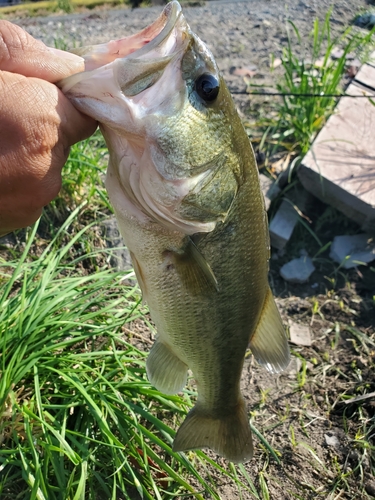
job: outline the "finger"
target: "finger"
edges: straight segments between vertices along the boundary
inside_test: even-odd
[[[88,116],[83,114],[76,109],[65,95],[58,89],[58,99],[56,109],[61,121],[60,124],[60,135],[67,147],[69,147],[76,143],[89,137],[94,133],[97,127],[97,122]]]
[[[69,146],[93,134],[97,125],[95,121],[77,111],[74,107],[56,86],[40,79],[28,78],[15,74],[0,71],[0,95],[5,96],[0,102],[0,176],[0,206],[5,203],[5,197],[13,201],[22,190],[21,202],[27,204],[30,214],[33,210],[31,204],[36,203],[34,210],[49,203],[58,194],[61,183],[61,171],[69,153]]]
[[[79,112],[56,86],[40,79],[32,78],[27,78],[21,75],[0,71],[0,93],[3,97],[0,101],[0,115],[2,119],[0,126],[1,133],[0,154],[4,155],[9,148],[13,148],[14,152],[17,148],[26,149],[31,156],[38,154],[38,148],[47,150],[54,146],[54,142],[60,142],[63,148],[67,148],[93,134],[97,126],[97,122],[91,118]],[[9,121],[9,125],[5,127],[5,121]]]
[[[14,206],[5,207],[0,204],[0,237],[1,237],[17,229],[25,227],[30,226],[36,222],[41,215],[43,210],[41,207],[35,210],[31,210],[27,207],[15,211]]]
[[[84,62],[83,58],[71,53],[49,48],[40,41],[36,40],[21,28],[7,21],[0,20],[0,70],[16,73],[26,76],[39,78],[53,83],[71,75],[84,70]]]

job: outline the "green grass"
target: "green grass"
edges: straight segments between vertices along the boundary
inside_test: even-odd
[[[48,16],[55,12],[68,13],[79,11],[83,9],[94,9],[95,7],[106,6],[110,7],[131,5],[131,1],[127,2],[123,0],[46,0],[38,2],[24,2],[20,4],[2,7],[0,10],[0,18],[16,16]]]
[[[228,482],[239,499],[297,498],[307,500],[314,498],[370,498],[365,489],[366,479],[375,474],[374,417],[371,404],[346,404],[349,399],[375,390],[372,381],[365,378],[366,367],[360,367],[361,359],[374,369],[375,333],[353,308],[347,297],[358,299],[350,282],[352,275],[329,262],[326,293],[315,296],[287,298],[299,307],[301,302],[311,304],[300,317],[313,328],[316,341],[312,348],[295,347],[294,355],[301,359],[301,368],[291,380],[288,375],[275,382],[263,379],[255,367],[255,382],[247,394],[251,401],[251,423],[257,456],[248,464],[235,466],[200,452],[177,454],[170,449],[175,432],[194,402],[196,394],[190,386],[179,396],[167,396],[156,391],[148,382],[145,371],[146,353],[141,350],[138,337],[130,334],[138,323],[152,327],[133,273],[118,273],[108,267],[110,253],[105,248],[99,222],[113,213],[103,185],[108,152],[99,133],[73,147],[63,175],[63,186],[59,197],[46,209],[38,227],[18,233],[16,246],[0,253],[0,498],[6,500],[20,499],[77,500],[197,498],[228,498],[219,492],[222,482]],[[313,116],[328,112],[322,109],[330,100],[304,104],[302,98],[285,97],[278,108],[276,121],[267,123],[268,131],[262,140],[271,164],[274,153],[288,155],[297,166],[305,142],[315,137]],[[304,247],[313,250],[316,265],[327,265],[326,253],[334,231],[352,232],[352,225],[332,208],[324,207],[312,229],[300,224],[287,252]],[[302,85],[332,85],[338,75],[328,60],[323,72],[314,73],[312,62],[300,64],[291,41],[285,50],[283,63],[290,78],[280,86],[302,92]],[[324,434],[333,427],[343,429],[347,448],[344,459],[322,445]],[[313,43],[326,51],[328,26],[315,23]],[[293,113],[307,113],[305,125],[293,124]],[[363,307],[374,307],[374,295],[371,304],[363,299]],[[324,397],[319,406],[314,397],[323,393]],[[334,313],[329,313],[328,306],[335,306]],[[299,35],[293,28],[290,37]]]
[[[75,232],[92,223],[92,227],[87,229],[84,237],[77,241],[69,250],[69,256],[86,253],[86,260],[90,259],[94,270],[96,265],[95,259],[87,257],[92,251],[103,246],[100,227],[100,221],[113,213],[104,185],[105,175],[108,158],[108,152],[105,146],[104,140],[98,130],[93,136],[86,140],[72,146],[69,157],[64,167],[62,175],[62,186],[58,197],[46,207],[38,229],[38,235],[43,237],[44,241],[37,240],[37,247],[44,246],[55,234],[57,229],[78,206],[84,205],[84,209],[78,212],[74,221],[65,235],[64,242],[68,241]],[[97,255],[96,259],[102,261],[102,257]]]
[[[200,499],[205,496],[219,500],[214,477],[218,474],[231,482],[239,492],[248,491],[253,498],[259,498],[256,488],[245,471],[230,464],[225,468],[201,451],[187,454],[174,453],[171,448],[175,431],[194,402],[197,393],[188,388],[182,396],[167,396],[155,390],[148,382],[145,370],[146,353],[136,347],[137,334],[131,335],[133,325],[140,321],[152,328],[133,272],[117,272],[107,266],[111,252],[106,250],[99,231],[100,220],[111,213],[103,183],[106,155],[101,136],[97,135],[74,146],[64,170],[63,185],[60,195],[45,211],[39,223],[31,230],[19,232],[17,246],[0,254],[0,497],[5,500],[18,498],[49,499],[161,499],[184,495]],[[266,454],[276,455],[273,448],[258,431],[253,430],[261,437]]]
[[[75,207],[84,201],[90,204],[93,200],[96,208],[112,210],[105,190],[104,181],[108,158],[108,152],[103,138],[98,129],[93,136],[86,140],[72,146],[69,157],[64,167],[62,182],[62,187],[58,198],[53,203],[54,208],[61,211],[63,206]]]
[[[295,24],[289,20],[287,44],[283,49],[282,58],[282,75],[276,83],[276,90],[282,94],[281,100],[275,104],[274,115],[271,119],[263,119],[261,125],[265,131],[260,141],[260,149],[266,153],[266,167],[270,164],[275,153],[283,151],[289,165],[290,173],[289,179],[294,168],[298,166],[303,157],[307,152],[314,139],[334,110],[338,100],[329,95],[340,95],[344,93],[344,78],[346,71],[347,54],[352,53],[360,54],[364,60],[373,44],[373,30],[368,33],[359,32],[350,27],[338,38],[332,38],[330,26],[330,11],[322,23],[315,19],[307,48],[306,41],[301,36]],[[341,57],[332,60],[331,53],[335,47],[340,47],[343,51]],[[251,94],[251,85],[248,90]]]
[[[146,310],[140,304],[140,293],[132,271],[127,276],[109,269],[103,269],[88,275],[82,275],[80,265],[87,255],[71,259],[69,255],[76,242],[86,237],[87,228],[80,229],[65,245],[61,244],[82,208],[77,208],[65,222],[37,259],[28,253],[35,239],[37,227],[29,234],[23,254],[15,261],[0,261],[0,357],[1,368],[0,391],[0,495],[2,499],[29,498],[54,500],[59,499],[135,498],[136,491],[141,498],[161,498],[190,492],[196,498],[204,499],[200,492],[208,493],[214,498],[218,498],[211,480],[202,474],[208,464],[233,478],[235,482],[246,488],[241,481],[200,452],[190,457],[172,452],[171,446],[176,427],[191,405],[189,393],[185,396],[165,396],[150,386],[145,374],[145,354],[125,339],[124,325],[144,317]]]

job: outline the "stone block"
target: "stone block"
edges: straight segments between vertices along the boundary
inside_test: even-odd
[[[299,218],[308,208],[308,207],[315,198],[299,184],[295,187],[288,191],[288,195],[283,200],[278,210],[270,224],[270,235],[271,245],[278,250],[282,250],[290,238],[298,222]]]
[[[335,207],[362,226],[366,230],[375,232],[375,155],[374,146],[375,106],[365,98],[353,99],[349,97],[342,97],[333,115],[328,119],[327,123],[318,135],[303,161],[298,173],[301,182],[306,189],[323,201]],[[363,95],[364,91],[352,83],[348,89],[348,93],[355,95]]]
[[[293,205],[290,201],[283,200],[276,214],[272,220],[269,227],[271,246],[281,251],[286,245],[289,240],[298,221],[298,214]]]
[[[363,265],[375,260],[375,238],[374,238],[367,234],[358,234],[356,235],[344,235],[335,237],[331,246],[330,257],[336,262],[340,264],[347,269],[355,267],[362,264]]]
[[[311,333],[310,327],[308,325],[304,325],[292,322],[291,323],[289,328],[290,338],[290,342],[296,345],[305,346],[311,346],[312,342]]]
[[[365,65],[362,65],[355,77],[355,81],[366,86],[371,88],[375,88],[375,68],[372,66],[368,64],[363,64]]]
[[[269,208],[272,200],[279,194],[280,190],[278,186],[275,182],[275,181],[263,174],[259,174],[259,177],[261,189],[264,196],[266,210],[268,211]]]
[[[281,267],[280,274],[284,280],[291,283],[300,284],[306,283],[315,269],[315,267],[310,257],[306,256],[302,256],[299,258],[293,259]]]

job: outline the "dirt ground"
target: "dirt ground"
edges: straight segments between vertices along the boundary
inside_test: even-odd
[[[357,13],[370,7],[372,2],[368,0],[337,0],[333,2],[329,0],[289,0],[281,1],[263,0],[207,1],[187,2],[186,8],[182,0],[185,15],[191,27],[210,48],[232,92],[244,91],[246,87],[243,77],[233,74],[233,68],[242,67],[256,67],[256,73],[251,82],[255,84],[274,84],[275,74],[270,72],[270,56],[280,57],[287,41],[286,28],[289,20],[293,20],[307,46],[315,18],[323,21],[328,11],[332,8],[331,27],[333,36],[343,32],[351,23]],[[62,44],[64,48],[101,43],[137,32],[155,19],[163,7],[152,7],[139,9],[109,9],[101,8],[74,15],[58,15],[42,18],[31,18],[14,20],[36,38],[40,38],[48,45],[54,46],[56,42]],[[245,108],[248,97],[244,98],[237,96],[237,102]],[[199,6],[188,6],[195,3]]]
[[[286,255],[272,254],[270,278],[285,324],[296,323],[311,328],[312,346],[292,346],[293,361],[288,371],[277,377],[270,376],[249,357],[246,361],[242,381],[242,389],[252,416],[252,423],[276,451],[280,464],[266,452],[264,445],[255,436],[255,457],[245,467],[260,498],[276,500],[303,499],[352,499],[375,498],[375,482],[373,475],[375,464],[375,399],[370,397],[359,401],[347,402],[352,398],[375,391],[373,371],[375,362],[375,328],[374,321],[375,271],[363,267],[344,273],[327,258],[322,258],[308,284],[302,285],[287,284],[279,276],[279,267],[294,255],[300,243],[297,234],[287,247]],[[233,75],[233,68],[254,67],[253,83],[272,85],[276,76],[270,72],[270,56],[280,57],[286,42],[286,24],[288,19],[293,20],[307,44],[314,17],[323,20],[331,4],[329,0],[306,0],[264,1],[251,0],[244,2],[211,1],[196,7],[188,6],[184,10],[191,27],[211,48],[232,91],[244,91],[246,87],[243,76]],[[55,16],[44,19],[25,19],[16,21],[33,35],[53,46],[55,38],[66,41],[68,46],[103,42],[135,32],[153,20],[161,7],[131,10],[98,10],[73,16]],[[334,35],[342,32],[351,22],[358,11],[369,7],[371,3],[364,0],[334,1],[331,24]],[[238,490],[222,476],[215,475],[215,480],[222,500],[240,498]],[[250,111],[249,96],[235,95],[236,103],[245,118]],[[327,241],[335,233],[334,222],[326,221]],[[242,490],[242,499],[256,498],[255,494]],[[322,214],[327,208],[319,205],[317,211]]]

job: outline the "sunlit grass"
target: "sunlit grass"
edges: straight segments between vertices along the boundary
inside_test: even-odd
[[[194,402],[196,393],[189,387],[182,396],[166,396],[155,390],[148,382],[145,371],[145,354],[128,335],[131,323],[141,321],[150,324],[133,273],[119,273],[107,268],[108,251],[104,250],[99,230],[100,220],[112,213],[104,187],[107,153],[100,134],[75,146],[63,173],[63,186],[60,196],[46,210],[38,228],[25,239],[20,232],[19,244],[0,265],[0,498],[72,499],[185,498],[228,498],[219,493],[220,483],[231,482],[236,498],[272,499],[277,485],[289,485],[284,498],[368,498],[364,488],[367,473],[375,474],[374,421],[369,410],[345,401],[373,390],[372,382],[363,380],[359,367],[336,360],[345,342],[350,342],[349,355],[361,356],[370,363],[375,349],[373,330],[355,327],[355,315],[345,325],[339,318],[326,330],[324,307],[327,302],[335,302],[341,312],[346,310],[336,284],[337,271],[332,276],[332,290],[327,290],[326,297],[310,298],[311,308],[305,314],[306,321],[323,323],[314,349],[296,348],[294,354],[301,358],[301,368],[291,380],[285,377],[260,391],[259,403],[251,406],[251,425],[255,439],[255,458],[248,464],[237,466],[213,459],[201,451],[184,454],[173,453],[171,446],[175,431]],[[292,162],[303,153],[297,125],[284,121],[295,107],[302,106],[302,98],[289,98],[279,107],[277,125],[264,136],[264,143],[290,154]],[[322,450],[325,428],[314,432],[314,422],[321,420],[343,429],[347,438],[348,453],[354,450],[355,459],[341,463],[333,450]],[[321,236],[326,227],[344,226],[337,213],[330,211],[320,217],[313,230],[322,243],[316,251],[316,258],[321,259],[329,244]],[[294,241],[306,248],[316,248],[316,238],[301,226]],[[290,43],[284,64],[291,64],[292,83],[298,91],[297,60]],[[306,83],[319,75],[305,61]],[[319,391],[324,392],[324,401],[319,408],[312,402]],[[298,465],[304,459],[300,482],[291,473]],[[344,380],[344,389],[335,391],[338,377]],[[275,438],[274,429],[283,430],[282,438]],[[311,116],[322,111],[311,104]],[[313,137],[310,120],[306,136]],[[253,383],[254,394],[262,386]],[[287,403],[278,409],[280,397]],[[292,393],[285,394],[285,387],[291,387]],[[327,335],[332,341],[323,345]]]
[[[208,465],[221,471],[242,487],[250,488],[201,452],[189,456],[172,452],[171,446],[176,426],[191,405],[190,397],[163,395],[150,386],[145,374],[145,354],[125,339],[123,325],[143,317],[146,308],[140,306],[140,293],[132,272],[125,275],[105,268],[89,275],[81,275],[79,264],[87,255],[69,259],[71,247],[84,236],[87,228],[77,232],[66,245],[59,245],[78,215],[79,207],[66,221],[40,256],[34,259],[29,253],[37,228],[29,235],[24,252],[20,258],[10,262],[0,261],[0,442],[0,495],[4,500],[22,497],[42,499],[79,498],[134,498],[135,491],[143,498],[164,498],[166,492],[175,495],[189,492],[199,499],[203,499],[202,492],[218,498],[211,480],[201,475]]]
[[[45,0],[47,1],[33,2],[27,2],[15,5],[1,7],[0,12],[0,16],[4,15],[5,16],[14,14],[21,15],[35,16],[40,15],[49,15],[55,12],[62,12],[69,13],[83,8],[92,9],[96,7],[103,6],[113,7],[114,6],[124,6],[128,3],[130,6],[130,2],[126,2],[122,0]]]
[[[331,13],[328,12],[323,23],[315,19],[309,40],[303,39],[297,27],[291,20],[288,24],[287,37],[287,43],[283,50],[281,60],[282,76],[276,80],[276,89],[281,95],[281,101],[275,101],[274,113],[277,117],[270,119],[265,119],[261,124],[265,131],[260,141],[260,147],[266,154],[266,166],[270,165],[272,156],[279,151],[284,151],[291,174],[293,170],[300,162],[309,149],[317,134],[322,128],[333,111],[338,101],[334,96],[344,94],[344,79],[347,68],[347,57],[349,53],[361,54],[365,56],[368,52],[369,47],[373,47],[373,30],[367,33],[355,31],[348,27],[340,37],[335,38],[331,37]],[[338,47],[342,48],[342,54],[336,58],[331,57],[333,50]]]

